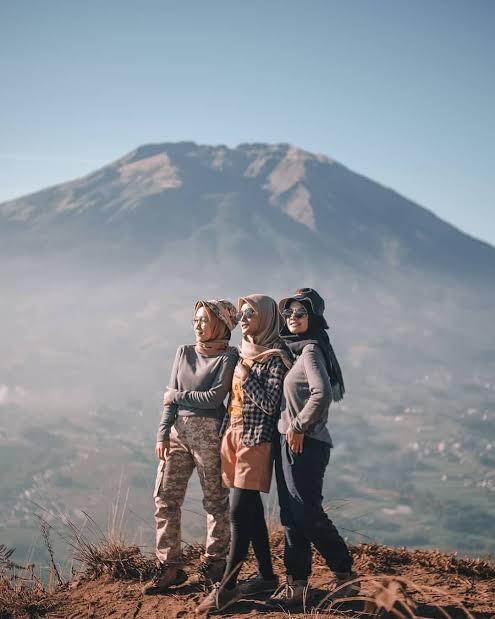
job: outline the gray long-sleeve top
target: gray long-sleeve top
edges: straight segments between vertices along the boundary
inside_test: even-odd
[[[332,398],[332,391],[322,350],[317,344],[307,344],[285,377],[283,391],[283,399],[281,416],[278,425],[278,431],[284,435],[291,426],[296,433],[303,433],[308,437],[323,441],[332,445],[332,441],[327,427],[328,411]]]
[[[168,440],[173,425],[177,416],[191,416],[212,417],[221,419],[225,413],[224,401],[231,388],[233,372],[238,358],[237,349],[230,348],[222,355],[210,357],[199,354],[196,350],[194,345],[185,345],[178,348],[172,370],[169,385],[173,390],[174,397],[171,404],[164,406],[157,434],[157,441]]]

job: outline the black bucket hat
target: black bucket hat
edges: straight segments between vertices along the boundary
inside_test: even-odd
[[[279,301],[279,311],[282,312],[290,302],[295,300],[300,302],[305,301],[309,303],[314,314],[315,315],[321,317],[324,329],[330,329],[324,317],[325,303],[322,297],[312,288],[299,288],[293,296],[287,297]]]

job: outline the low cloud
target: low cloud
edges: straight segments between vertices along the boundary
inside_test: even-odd
[[[26,390],[19,386],[10,387],[7,385],[2,383],[0,386],[0,406],[11,404],[20,404],[26,400],[28,394]]]

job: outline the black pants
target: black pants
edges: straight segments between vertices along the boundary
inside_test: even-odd
[[[280,509],[280,517],[285,530],[285,540],[284,561],[287,573],[297,580],[305,580],[310,576],[312,563],[311,542],[323,557],[331,570],[342,573],[351,571],[352,559],[346,544],[322,507],[322,494],[324,473],[329,461],[330,447],[327,443],[306,437],[304,439],[303,453],[295,455],[290,449],[283,434],[279,441],[275,441],[275,468]]]
[[[231,536],[231,546],[226,566],[225,573],[226,580],[225,587],[231,589],[235,587],[242,564],[247,556],[249,546],[251,542],[258,564],[260,573],[267,579],[274,578],[267,528],[264,516],[264,509],[259,491],[234,488],[232,494],[230,504]]]

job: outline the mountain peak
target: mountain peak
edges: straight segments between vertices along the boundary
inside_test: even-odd
[[[130,230],[125,235],[135,240],[138,229],[144,240],[150,236],[162,239],[157,230],[167,231],[168,238],[194,238],[206,225],[209,236],[221,245],[229,239],[247,235],[259,236],[260,225],[271,232],[271,241],[264,242],[265,249],[286,243],[293,247],[301,242],[300,235],[310,234],[312,247],[305,250],[319,253],[318,261],[327,260],[330,255],[337,260],[397,270],[407,265],[421,268],[430,267],[454,274],[464,271],[481,277],[494,271],[495,255],[492,248],[471,239],[419,206],[396,193],[355,173],[325,156],[314,154],[291,144],[243,143],[234,148],[224,145],[202,145],[192,141],[144,144],[121,158],[82,178],[0,205],[0,218],[21,225],[44,221],[44,225],[70,225],[56,217],[62,214],[85,215],[85,220],[69,222],[76,232],[91,235],[97,221],[99,234],[112,225],[112,234],[117,234],[116,221]],[[124,221],[123,213],[141,212],[140,221]]]
[[[214,158],[221,154],[233,157],[240,154],[248,159],[262,157],[285,158],[302,158],[327,163],[334,162],[328,156],[321,154],[315,154],[289,143],[277,143],[273,144],[257,142],[249,143],[242,143],[232,148],[224,144],[212,145],[199,144],[193,141],[183,141],[179,142],[172,142],[152,143],[141,145],[126,155],[122,159],[132,161],[152,157],[161,153],[167,153],[172,156],[182,156],[186,155],[195,156],[200,154]]]

